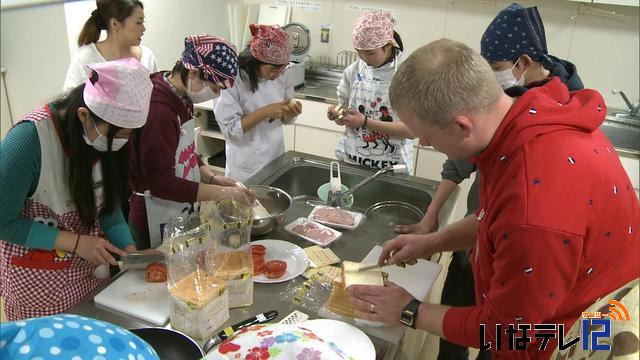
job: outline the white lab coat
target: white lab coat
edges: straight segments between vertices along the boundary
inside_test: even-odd
[[[276,80],[261,80],[255,93],[251,92],[248,77],[245,82],[242,76],[238,76],[233,87],[222,91],[214,109],[215,116],[225,140],[226,161],[225,175],[238,181],[244,182],[272,161],[284,153],[283,123],[281,119],[276,119],[270,122],[267,118],[248,131],[243,133],[241,122],[241,118],[253,113],[259,108],[268,104],[294,98],[293,74],[290,69],[286,69]],[[295,118],[289,122],[294,122]]]

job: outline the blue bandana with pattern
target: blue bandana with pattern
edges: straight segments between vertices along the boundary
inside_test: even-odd
[[[524,7],[517,3],[513,3],[498,13],[484,33],[481,40],[481,55],[489,61],[510,61],[515,62],[521,55],[526,54],[530,56],[534,61],[544,62],[549,59],[547,55],[547,47],[544,26],[537,7]]]

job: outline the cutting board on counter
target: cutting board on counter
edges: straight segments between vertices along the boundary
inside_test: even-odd
[[[394,266],[386,267],[381,270],[389,274],[388,279],[407,290],[412,295],[416,298],[423,301],[439,274],[442,268],[440,264],[433,262],[419,259],[415,265],[409,265],[404,268]],[[378,323],[374,324],[356,319],[355,324],[366,333],[387,341],[398,344],[404,334],[406,326],[389,326]],[[361,262],[369,264],[377,262],[382,250],[382,246],[375,246]],[[317,312],[321,317],[336,318],[340,318],[323,307]]]
[[[159,326],[163,325],[169,320],[169,297],[166,283],[150,283],[145,280],[145,269],[137,269],[135,270],[128,270],[102,291],[94,298],[95,303],[111,309],[143,320]]]

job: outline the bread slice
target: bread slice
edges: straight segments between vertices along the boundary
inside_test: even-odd
[[[176,298],[189,304],[196,308],[202,308],[215,298],[223,294],[225,288],[225,284],[223,280],[211,276],[207,276],[204,272],[196,270],[183,278],[173,286],[169,288],[169,292]]]
[[[351,285],[377,285],[382,286],[384,283],[382,273],[379,267],[363,271],[359,271],[360,267],[363,266],[362,263],[347,261],[343,261],[342,265],[343,273],[343,282],[345,288]]]

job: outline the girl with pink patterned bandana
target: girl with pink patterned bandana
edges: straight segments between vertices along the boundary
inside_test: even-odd
[[[345,111],[338,114],[334,105],[328,108],[327,117],[338,124],[345,126],[344,134],[336,150],[336,157],[346,162],[376,169],[398,164],[406,165],[411,175],[413,171],[413,137],[389,103],[388,89],[396,69],[401,61],[403,46],[399,35],[394,30],[394,21],[389,11],[371,11],[364,13],[359,19],[352,33],[352,43],[358,54],[359,59],[344,70],[342,79],[337,89],[339,105]]]
[[[287,34],[279,26],[253,25],[249,26],[253,36],[249,45],[238,57],[240,71],[234,88],[223,90],[214,110],[216,119],[226,140],[226,176],[244,182],[266,165],[284,153],[284,145],[283,126],[293,123],[302,110],[302,103],[292,100],[294,92],[293,74],[288,67],[290,55],[290,47]]]
[[[59,313],[79,302],[108,280],[95,272],[100,265],[117,264],[113,254],[122,256],[136,250],[120,207],[128,194],[126,185],[127,151],[123,150],[133,129],[143,126],[146,122],[152,88],[147,70],[134,58],[88,65],[90,70],[89,80],[59,98],[24,116],[7,134],[1,143],[0,172],[0,240],[0,296],[4,299],[6,314],[10,321]]]

